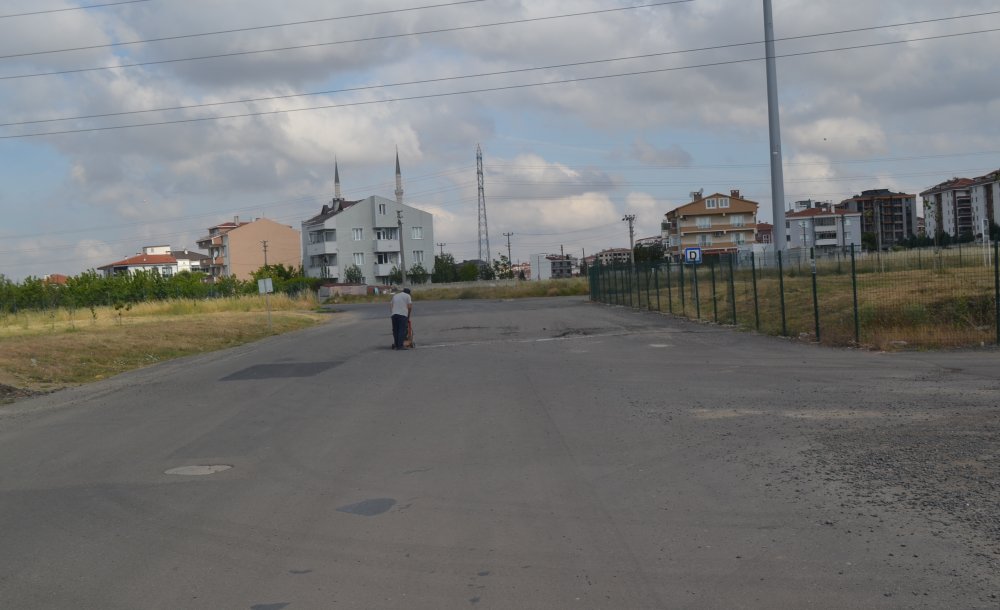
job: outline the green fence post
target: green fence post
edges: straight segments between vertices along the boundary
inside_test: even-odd
[[[728,258],[729,274],[729,293],[731,305],[732,322],[735,327],[738,323],[737,320],[737,313],[735,291],[734,271],[733,262],[733,256],[731,253]]]
[[[693,264],[692,269],[693,278],[692,280],[693,284],[693,288],[696,310],[696,319],[700,320],[700,291],[698,285],[698,266]]]
[[[714,320],[717,325],[718,322],[718,317],[717,294],[716,281],[715,262],[711,262],[709,266],[710,266],[712,285],[712,297]]]
[[[657,262],[654,267],[654,283],[656,292],[657,306],[657,311],[662,312],[660,297],[659,277],[660,269],[660,264],[661,263]]]
[[[814,310],[815,333],[817,342],[821,342],[819,310],[818,301],[817,272],[817,267],[815,257],[815,252],[811,248],[811,255],[812,259],[811,263],[812,267],[812,286]]]
[[[667,275],[666,279],[668,294],[668,308],[670,313],[673,314],[674,310],[672,294],[672,275],[671,271],[672,265],[672,261],[668,259],[667,262]]]
[[[679,263],[679,284],[681,307],[682,311],[682,315],[686,317],[686,300],[685,289],[684,270],[686,266],[684,262]]]
[[[1000,345],[1000,239],[994,241],[994,250],[993,265],[995,285],[995,316],[997,345]]]
[[[777,250],[777,259],[779,275],[779,285],[781,310],[782,336],[788,336],[786,316],[786,310],[783,275],[783,254],[782,250]]]
[[[752,280],[754,304],[755,322],[756,331],[760,332],[760,321],[759,298],[757,281],[755,253],[751,252],[751,262]]]
[[[853,294],[853,305],[855,336],[855,343],[860,346],[860,327],[858,299],[857,274],[855,252],[852,244],[851,255],[851,270]]]

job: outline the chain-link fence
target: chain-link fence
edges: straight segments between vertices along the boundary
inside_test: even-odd
[[[1000,345],[1000,243],[938,249],[917,249],[894,252],[863,253],[849,250],[819,257],[807,250],[774,253],[766,258],[752,254],[709,257],[697,266],[667,260],[633,265],[595,266],[589,270],[591,301],[659,311],[698,320],[731,325],[775,335],[801,338],[832,345],[853,345],[885,349]]]

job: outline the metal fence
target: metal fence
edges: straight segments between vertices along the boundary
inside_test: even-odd
[[[658,311],[692,319],[730,325],[776,335],[799,338],[830,345],[861,346],[880,349],[929,348],[1000,345],[1000,244],[994,243],[975,247],[907,250],[896,252],[862,253],[850,251],[832,256],[813,256],[810,251],[778,252],[769,257],[726,255],[708,258],[701,265],[689,265],[667,260],[633,265],[594,266],[589,271],[591,301]]]

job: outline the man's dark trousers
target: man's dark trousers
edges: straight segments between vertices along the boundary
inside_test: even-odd
[[[407,329],[408,317],[404,315],[396,314],[391,316],[393,329],[394,347],[397,349],[403,349],[404,344],[407,334]]]

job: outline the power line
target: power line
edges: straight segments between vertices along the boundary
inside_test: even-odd
[[[291,109],[264,111],[209,117],[202,117],[123,125],[0,136],[0,140],[94,132],[156,126],[202,122],[209,121],[274,115],[327,109],[331,109],[458,96],[480,93],[486,93],[609,79],[663,73],[693,69],[763,61],[767,58],[757,57],[684,66],[654,69],[615,74],[563,79],[551,81],[492,87],[452,92],[425,94],[378,100],[369,100]],[[885,42],[779,55],[775,58],[789,58],[918,42],[997,32],[1000,28],[989,29]]]
[[[124,0],[122,1],[100,4],[46,10],[14,14],[0,15],[0,19],[12,18],[36,15],[47,14],[90,9],[147,2],[152,0]]]
[[[88,68],[76,69],[53,72],[0,77],[3,80],[15,78],[60,75],[93,71],[175,63],[252,55],[357,43],[388,40],[392,39],[437,34],[544,21],[633,10],[638,9],[694,2],[696,0],[671,0],[665,2],[616,8],[506,21],[468,26],[460,26],[449,28],[442,28],[417,32],[392,34],[347,40],[256,50],[242,51],[185,58],[162,60]]]
[[[97,114],[32,120],[6,123],[0,123],[0,127],[99,118],[212,107],[244,103],[251,103],[379,89],[495,76],[607,63],[731,48],[760,44],[764,41],[755,41],[681,50],[645,54],[615,58],[576,62],[464,75],[338,89],[226,101]],[[1000,14],[1000,10],[990,12],[932,19],[885,25],[795,36],[777,39],[777,41],[786,41],[900,27],[995,14]],[[20,77],[0,77],[0,80]]]
[[[395,9],[358,14],[265,25],[190,34],[177,35],[132,41],[128,41],[50,50],[21,53],[0,56],[0,60],[40,55],[118,47],[159,42],[211,36],[311,24],[333,21],[385,15],[484,2],[489,0],[461,0],[453,2],[400,9]],[[148,0],[133,0],[143,2]]]

